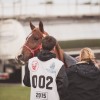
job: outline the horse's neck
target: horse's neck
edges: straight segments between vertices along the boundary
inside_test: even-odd
[[[59,44],[57,42],[56,48],[55,46],[55,51],[57,58],[63,62],[66,68],[68,67],[66,62],[65,61],[64,56],[64,52],[61,48]]]
[[[63,51],[58,43],[57,43],[55,48],[55,52],[58,59],[64,62]]]

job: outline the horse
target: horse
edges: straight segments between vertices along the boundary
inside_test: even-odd
[[[30,23],[31,33],[27,36],[25,44],[22,46],[22,50],[20,55],[17,56],[18,60],[18,61],[23,63],[24,62],[25,63],[31,58],[37,55],[37,54],[41,49],[41,44],[42,40],[45,36],[49,35],[44,29],[44,27],[42,21],[39,22],[39,27],[35,27],[30,20]],[[71,63],[77,63],[73,60],[76,60],[70,56],[65,54],[63,50],[61,48],[58,42],[56,43],[58,44],[56,44],[54,52],[55,52],[57,58],[63,62],[64,62],[64,63],[67,68],[69,61],[71,61]]]

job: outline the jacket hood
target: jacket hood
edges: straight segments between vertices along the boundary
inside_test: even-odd
[[[47,50],[43,50],[39,52],[37,56],[39,60],[44,61],[46,61],[53,58],[56,58],[56,54],[53,53]]]
[[[100,71],[94,64],[86,63],[80,63],[82,64],[77,64],[70,67],[72,68],[69,68],[69,72],[75,72],[79,75],[86,78],[93,79],[97,79],[98,77],[99,75],[100,77]]]

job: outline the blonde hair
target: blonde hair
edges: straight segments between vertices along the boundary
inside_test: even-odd
[[[94,62],[95,60],[95,56],[93,52],[90,48],[86,47],[86,48],[81,49],[80,56],[80,61],[90,61],[90,60]]]
[[[79,58],[80,62],[77,63],[85,62],[89,62],[93,63],[96,67],[100,69],[100,68],[97,62],[96,61],[95,56],[93,52],[90,48],[87,47],[82,49],[81,50],[79,57],[80,59]]]

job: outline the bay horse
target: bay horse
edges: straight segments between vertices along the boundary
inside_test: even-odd
[[[39,27],[35,27],[30,20],[30,23],[31,33],[27,36],[26,41],[22,48],[21,54],[19,55],[18,55],[17,59],[18,57],[18,61],[26,63],[29,59],[37,55],[37,54],[41,49],[41,43],[43,38],[47,35],[50,35],[48,33],[44,31],[44,27],[42,21],[39,22]],[[61,48],[59,44],[58,45],[58,41],[55,47],[55,51],[54,51],[58,59],[64,62],[64,63],[67,67],[67,62],[70,62],[67,60],[71,60],[73,64],[74,59],[70,56],[68,54],[66,57],[66,55],[62,49]]]

